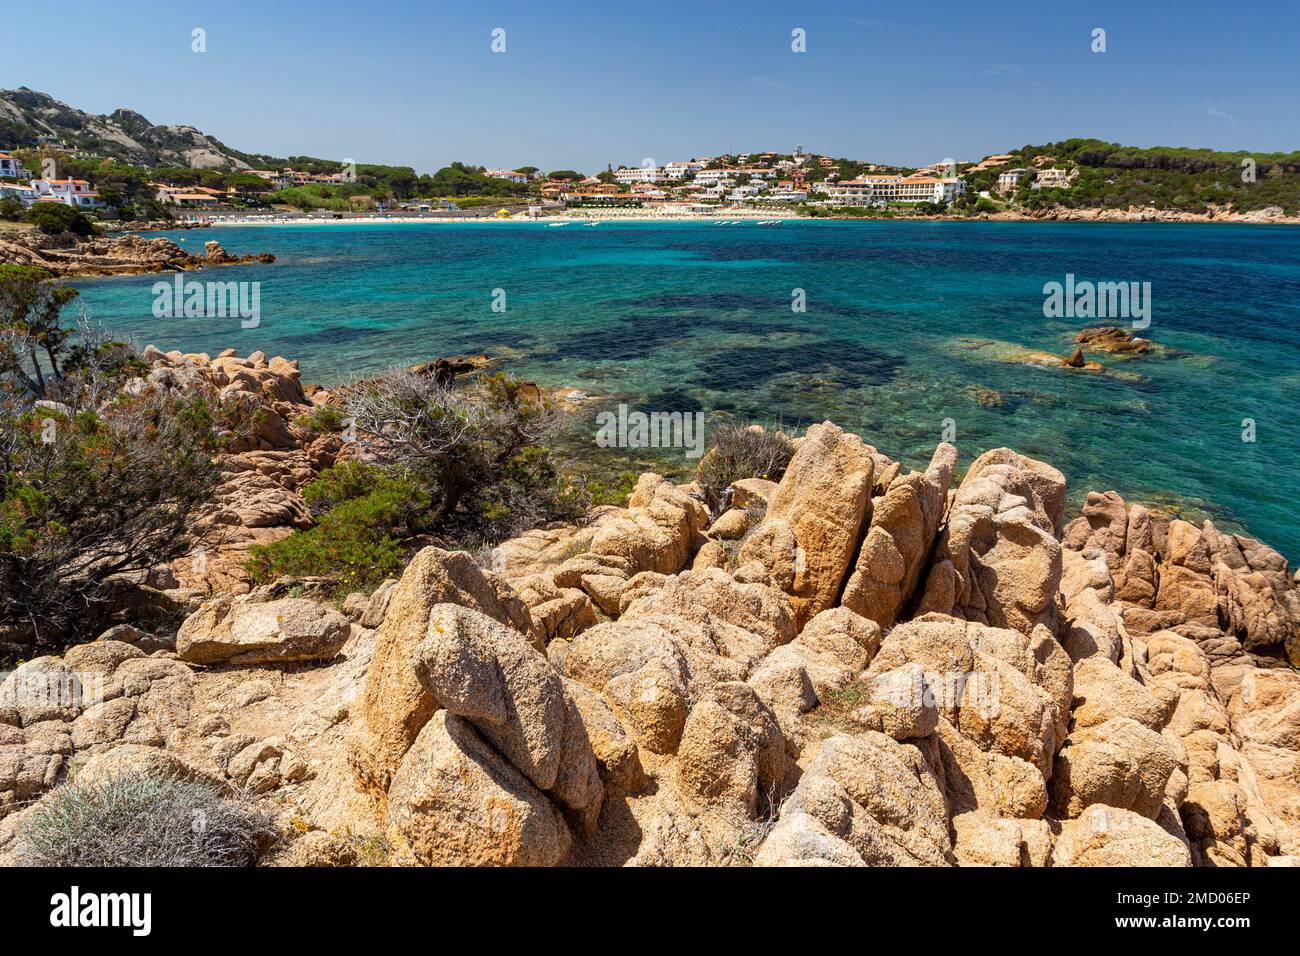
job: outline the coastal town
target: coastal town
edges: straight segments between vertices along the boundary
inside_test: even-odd
[[[798,144],[781,149],[713,151],[688,157],[623,159],[595,169],[563,168],[453,161],[428,173],[407,165],[242,152],[191,126],[157,125],[129,109],[105,116],[84,112],[41,92],[24,88],[0,91],[0,232],[31,227],[34,216],[54,226],[72,214],[111,228],[349,220],[493,220],[712,219],[720,222],[809,218],[1237,222],[1279,223],[1300,221],[1300,165],[1294,155],[1162,146],[1137,147],[1087,138],[1074,138],[909,166],[886,156],[848,157]]]
[[[773,214],[827,215],[898,211],[937,213],[957,208],[993,213],[1009,206],[1021,190],[1070,189],[1079,169],[1048,155],[1035,156],[1028,165],[1015,165],[1015,154],[992,154],[975,163],[944,160],[919,168],[895,167],[814,154],[797,145],[789,154],[773,151],[705,156],[659,164],[651,159],[586,175],[570,169],[544,173],[535,167],[496,168],[455,165],[484,188],[441,195],[404,195],[368,188],[356,165],[312,161],[313,170],[284,167],[240,169],[216,186],[163,172],[144,183],[151,208],[168,218],[196,220],[234,215],[313,214],[340,218],[371,215],[464,215],[535,218],[604,209],[640,210],[661,215]],[[32,166],[50,171],[103,158],[55,142],[0,153],[0,201],[25,209],[41,203],[60,203],[107,219],[119,215],[122,196],[105,194],[92,179],[32,174]],[[220,180],[220,171],[206,179]]]

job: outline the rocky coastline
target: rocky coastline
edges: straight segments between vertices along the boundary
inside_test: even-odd
[[[1162,516],[1109,490],[1090,492],[1080,514],[1067,514],[1065,477],[1051,465],[1002,447],[961,464],[957,447],[940,443],[925,470],[909,471],[864,439],[827,422],[808,428],[781,480],[736,480],[723,510],[711,513],[695,485],[642,474],[625,507],[598,507],[583,522],[539,528],[479,556],[430,545],[417,551],[399,577],[333,605],[300,580],[255,587],[242,568],[248,548],[312,523],[301,489],[318,472],[358,452],[337,433],[320,433],[304,423],[331,393],[303,388],[297,363],[279,357],[185,354],[148,348],[138,389],[186,390],[200,383],[258,410],[256,431],[243,445],[222,449],[219,501],[199,519],[225,529],[221,545],[132,582],[141,612],[57,655],[27,660],[0,685],[0,864],[15,859],[26,820],[60,783],[135,770],[182,776],[253,794],[273,816],[280,836],[263,865],[403,865],[1284,866],[1300,864],[1300,585],[1284,557],[1258,540]],[[34,704],[23,687],[96,676],[99,698]],[[1086,342],[1129,347],[1102,331]],[[156,624],[165,608],[180,627]]]
[[[166,237],[144,238],[134,235],[82,238],[66,233],[58,237],[32,231],[0,240],[0,263],[39,267],[56,276],[66,278],[135,275],[169,272],[186,272],[216,266],[275,262],[275,256],[269,253],[235,256],[228,253],[218,241],[207,241],[203,255],[194,255]]]

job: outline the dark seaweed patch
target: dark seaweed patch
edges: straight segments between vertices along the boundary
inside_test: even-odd
[[[334,345],[355,341],[379,334],[386,330],[363,326],[337,326],[310,331],[299,332],[285,337],[286,341],[292,343],[308,343],[320,345]]]
[[[696,387],[722,391],[755,389],[777,377],[795,375],[814,381],[843,386],[878,385],[892,380],[905,363],[902,358],[848,341],[835,339],[792,346],[745,346],[718,353],[697,372],[692,381]]]

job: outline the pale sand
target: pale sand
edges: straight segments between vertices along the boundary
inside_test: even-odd
[[[644,210],[587,209],[534,217],[519,215],[503,218],[487,215],[478,217],[378,216],[357,217],[340,219],[304,217],[242,217],[212,218],[209,223],[213,226],[303,225],[333,225],[375,223],[409,223],[446,224],[496,222],[507,223],[533,222],[540,223],[572,223],[596,221],[628,221],[643,222],[688,221],[714,222],[725,221],[789,221],[818,218],[790,212],[721,209],[708,213],[648,212]]]

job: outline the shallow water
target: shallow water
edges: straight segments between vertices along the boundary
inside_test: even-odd
[[[170,234],[197,253],[213,237],[234,253],[273,251],[278,262],[191,274],[188,279],[261,282],[261,324],[245,330],[236,318],[158,319],[152,315],[154,276],[76,282],[94,316],[140,343],[190,351],[259,350],[301,360],[304,381],[325,382],[454,353],[487,352],[537,382],[622,398],[641,410],[700,410],[795,426],[830,418],[912,466],[922,465],[952,418],[963,465],[987,448],[1005,445],[1050,462],[1067,475],[1075,505],[1088,490],[1115,490],[1195,516],[1205,512],[1300,559],[1295,428],[1300,413],[1300,230],[1286,227],[1146,224],[878,222],[787,222],[778,226],[607,222],[598,226],[495,223],[377,224],[229,228]],[[1038,367],[1016,360],[1022,347],[1067,354],[1075,331],[1100,320],[1043,318],[1044,282],[1063,282],[1067,272],[1082,280],[1151,282],[1153,305],[1147,336],[1169,351],[1139,358],[1095,355],[1107,368],[1101,375]],[[792,289],[806,292],[807,311],[791,311]],[[493,289],[505,290],[506,311],[492,312]],[[1241,440],[1245,418],[1256,421],[1256,442]]]

